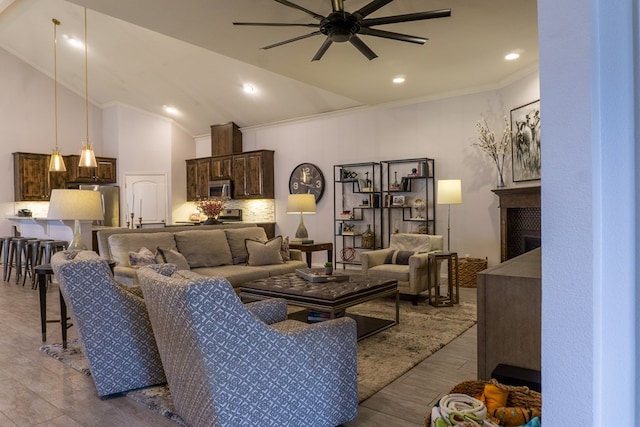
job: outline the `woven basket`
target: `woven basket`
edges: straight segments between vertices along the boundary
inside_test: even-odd
[[[488,381],[482,380],[466,381],[458,384],[451,389],[449,393],[460,393],[475,397],[483,393],[485,385],[490,383],[510,392],[507,401],[507,407],[522,407],[536,409],[541,411],[542,407],[542,401],[541,394],[532,390],[525,386],[511,386],[499,383],[494,379]],[[424,427],[430,427],[431,423],[431,409],[424,418]]]
[[[458,262],[459,286],[464,287],[475,288],[477,285],[477,273],[486,269],[487,269],[487,259],[467,257],[469,258],[459,258]],[[455,274],[455,264],[454,266],[454,276]]]

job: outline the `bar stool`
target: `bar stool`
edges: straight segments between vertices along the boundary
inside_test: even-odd
[[[27,241],[25,251],[25,260],[23,282],[23,287],[26,281],[27,275],[31,276],[32,289],[36,289],[36,279],[35,268],[38,264],[39,248],[40,244],[43,244],[44,242],[53,241],[53,239],[31,239]]]
[[[38,251],[37,264],[50,264],[51,256],[55,253],[59,251],[66,250],[68,247],[68,242],[59,240],[49,240],[47,241],[43,241],[40,243]]]
[[[5,236],[0,238],[0,260],[4,251],[3,272],[3,279],[7,278],[6,277],[7,267],[9,256],[11,238],[12,239],[16,236]]]
[[[6,263],[5,262],[6,274],[4,280],[9,281],[11,276],[13,264],[16,268],[16,284],[18,284],[20,277],[22,273],[22,259],[25,253],[26,241],[30,239],[23,237],[13,237],[10,241],[9,248],[9,252],[8,257],[5,257]]]

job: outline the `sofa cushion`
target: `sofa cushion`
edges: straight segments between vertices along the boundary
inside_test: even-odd
[[[368,276],[372,277],[388,279],[393,279],[398,281],[407,282],[409,281],[409,267],[405,265],[387,264],[383,264],[370,268],[368,271]]]
[[[174,234],[176,245],[179,252],[184,255],[188,262],[190,268],[205,267],[213,267],[221,265],[233,264],[231,249],[228,244],[224,230],[220,229],[209,229],[207,230],[191,230],[178,232]]]
[[[388,254],[386,258],[384,264],[388,264],[409,265],[409,258],[416,253],[413,251],[406,251],[394,250]]]
[[[261,227],[245,227],[247,228],[225,229],[226,238],[232,254],[233,264],[242,264],[246,263],[248,254],[246,249],[245,240],[247,239],[264,242],[268,240],[265,230]]]
[[[148,265],[155,264],[156,262],[155,254],[145,247],[141,247],[138,252],[131,251],[128,253],[129,263],[131,267],[135,268],[139,268]]]
[[[220,277],[224,277],[230,282],[232,286],[237,287],[247,282],[255,280],[269,277],[269,272],[262,267],[252,267],[244,265],[226,265],[217,267],[197,268],[190,270],[204,276]]]
[[[162,263],[169,263],[176,264],[180,270],[189,270],[190,268],[189,264],[185,257],[179,252],[173,249],[157,247],[157,255],[156,259],[160,257]]]
[[[248,254],[247,263],[250,266],[258,266],[274,264],[282,264],[283,260],[280,252],[282,244],[282,236],[278,236],[266,242],[261,242],[248,239],[245,242]]]
[[[160,247],[167,248],[176,249],[173,233],[167,232],[155,232],[153,233],[126,233],[110,235],[108,239],[112,258],[118,265],[130,267],[128,252],[135,252],[139,251],[141,247],[152,248]]]

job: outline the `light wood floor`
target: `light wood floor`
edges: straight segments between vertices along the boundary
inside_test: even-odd
[[[0,284],[0,426],[128,426],[174,426],[178,425],[124,397],[102,400],[98,398],[92,380],[39,351],[41,340],[38,292],[31,289],[29,282],[23,287],[12,280]],[[454,385],[462,381],[476,378],[476,327],[474,326],[451,343],[360,405],[358,418],[346,425],[350,427],[361,426],[373,427],[422,426],[424,416],[433,404]],[[56,319],[59,312],[58,291],[55,285],[47,291],[48,319]],[[61,342],[60,325],[52,322],[48,326],[47,343]],[[461,289],[461,297],[465,300],[476,299],[475,289]],[[75,328],[70,328],[69,337],[75,337]]]

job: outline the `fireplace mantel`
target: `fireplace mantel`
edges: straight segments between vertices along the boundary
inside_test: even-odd
[[[520,254],[514,252],[509,248],[513,246],[512,236],[521,230],[514,230],[514,223],[508,219],[515,213],[533,210],[539,213],[541,206],[541,186],[527,186],[525,187],[517,187],[503,188],[492,190],[499,197],[501,238],[501,262]],[[539,236],[540,230],[537,230]]]

